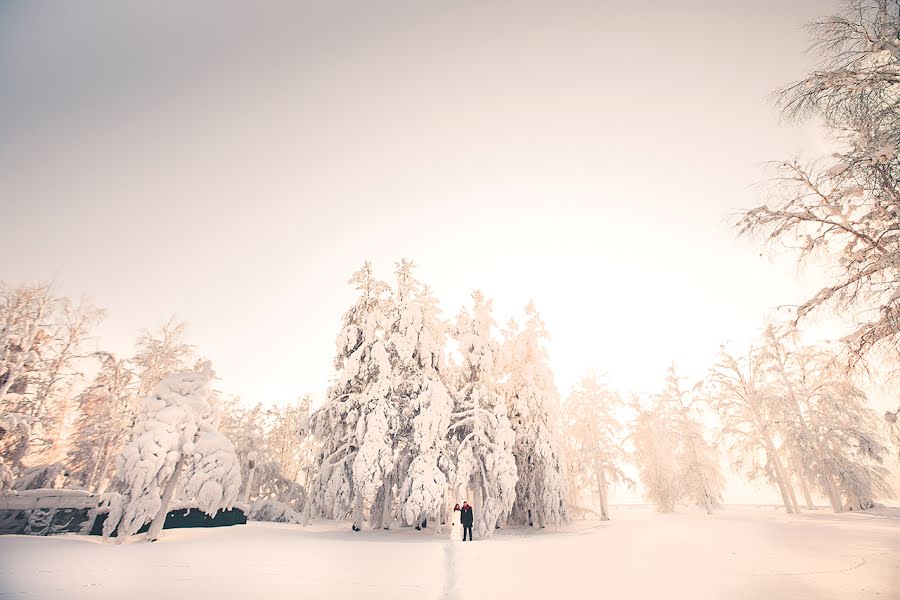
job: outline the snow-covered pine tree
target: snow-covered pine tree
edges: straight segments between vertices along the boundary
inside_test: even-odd
[[[371,501],[382,486],[384,475],[393,469],[393,443],[390,421],[397,416],[390,402],[391,365],[383,339],[383,322],[389,310],[388,285],[375,277],[370,263],[366,262],[361,269],[354,273],[349,282],[359,294],[356,302],[344,315],[335,358],[336,380],[329,389],[323,406],[310,417],[310,428],[321,444],[317,462],[319,469],[311,484],[304,514],[305,521],[312,517],[343,518],[352,513],[353,521],[352,528],[357,531],[361,528],[365,505]]]
[[[608,490],[609,484],[622,483],[633,484],[622,469],[628,458],[624,446],[624,428],[618,417],[617,413],[623,405],[621,397],[599,380],[592,370],[577,382],[564,405],[564,433],[567,440],[568,460],[568,473],[576,490],[594,489],[600,504],[601,520],[609,520]]]
[[[548,337],[544,324],[533,303],[529,302],[525,310],[525,324],[521,330],[514,320],[510,321],[504,342],[501,361],[503,382],[502,388],[510,424],[515,434],[513,452],[516,462],[518,479],[516,487],[516,497],[510,515],[510,521],[517,524],[558,525],[567,519],[567,485],[561,445],[559,437],[560,421],[559,398],[543,343]]]
[[[117,458],[117,477],[122,480],[125,499],[124,511],[118,519],[111,514],[104,526],[105,536],[117,530],[120,542],[135,532],[144,524],[153,520],[147,537],[151,541],[158,538],[171,501],[175,494],[183,468],[187,467],[182,496],[209,514],[214,514],[218,509],[231,507],[237,498],[241,483],[240,467],[233,446],[217,429],[220,408],[211,397],[209,385],[212,375],[211,364],[205,363],[199,372],[173,373],[162,380],[151,395],[145,397],[138,411],[133,438]]]
[[[451,415],[450,434],[456,457],[456,475],[453,488],[458,496],[470,491],[475,511],[475,529],[482,538],[491,536],[499,520],[509,515],[514,503],[517,478],[515,458],[512,453],[516,437],[510,425],[504,400],[497,390],[496,361],[499,351],[498,343],[492,337],[493,318],[491,302],[485,300],[481,292],[477,291],[472,294],[473,304],[471,311],[463,309],[458,316],[454,333],[462,360],[460,367],[460,386],[454,393],[454,411]]]
[[[377,525],[390,526],[395,486],[400,516],[406,524],[419,526],[426,518],[437,525],[434,530],[439,531],[447,501],[448,478],[453,474],[454,462],[448,444],[448,430],[453,401],[444,381],[443,370],[446,327],[441,319],[438,305],[427,286],[422,285],[413,275],[414,263],[405,259],[396,264],[396,289],[386,328],[386,342],[393,373],[391,396],[399,414],[395,448],[397,455],[394,472],[389,475],[379,498],[383,508],[373,521]]]

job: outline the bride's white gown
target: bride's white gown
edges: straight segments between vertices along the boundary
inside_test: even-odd
[[[462,542],[462,528],[460,520],[461,516],[461,511],[455,510],[451,510],[452,515],[451,520],[452,526],[448,528],[450,531],[450,537],[452,542]]]

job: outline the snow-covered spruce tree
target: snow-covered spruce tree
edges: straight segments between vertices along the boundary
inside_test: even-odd
[[[199,372],[174,373],[164,378],[152,393],[144,399],[138,413],[133,437],[117,458],[117,475],[123,484],[125,507],[120,519],[111,514],[104,526],[105,536],[117,531],[120,542],[135,532],[144,524],[152,520],[146,539],[152,541],[158,538],[184,469],[185,475],[181,496],[211,516],[221,508],[230,508],[237,498],[241,483],[240,467],[232,444],[217,430],[220,408],[210,395],[211,366],[207,362]]]
[[[485,301],[480,291],[473,292],[473,305],[471,311],[464,309],[458,314],[454,333],[462,360],[460,367],[460,386],[454,393],[454,410],[451,416],[450,439],[456,454],[456,474],[453,489],[457,496],[468,495],[475,508],[475,529],[482,538],[491,536],[499,520],[509,515],[515,500],[515,487],[518,478],[513,450],[515,435],[510,425],[504,400],[497,390],[496,359],[500,350],[492,335],[493,319],[491,313],[491,301]]]
[[[676,455],[673,449],[677,447],[678,439],[670,414],[657,410],[657,406],[643,407],[636,398],[634,404],[636,416],[630,436],[634,445],[634,456],[639,472],[640,481],[645,498],[654,504],[658,512],[672,512],[682,493],[680,485],[678,463]]]
[[[814,40],[810,51],[820,59],[819,67],[778,95],[785,115],[796,120],[811,118],[823,124],[840,150],[812,165],[789,160],[780,163],[771,201],[745,212],[738,226],[741,234],[762,234],[772,248],[799,248],[798,261],[812,256],[829,258],[833,281],[799,306],[796,319],[802,319],[820,307],[828,307],[855,321],[854,329],[844,338],[854,360],[865,357],[872,349],[881,349],[891,364],[898,359],[897,345],[900,332],[900,187],[900,65],[900,13],[895,2],[880,0],[850,0],[841,14],[821,19],[810,26]]]
[[[509,518],[515,524],[558,525],[567,519],[567,486],[561,442],[559,438],[560,422],[559,398],[543,343],[548,337],[545,326],[533,304],[529,302],[525,310],[525,324],[521,330],[515,320],[510,321],[501,355],[502,389],[506,402],[508,417],[515,436],[513,451],[517,468],[516,497]]]
[[[324,405],[310,417],[311,430],[321,444],[317,459],[318,471],[312,481],[304,513],[305,520],[315,516],[338,519],[352,514],[354,530],[359,531],[362,525],[365,505],[371,501],[382,486],[385,473],[392,472],[394,465],[392,421],[397,418],[396,409],[391,406],[390,390],[391,366],[383,338],[383,323],[390,308],[387,284],[375,277],[370,263],[366,262],[361,269],[354,273],[349,282],[359,294],[356,302],[344,315],[335,358],[336,380],[327,392]]]
[[[447,501],[448,477],[453,477],[454,465],[448,442],[448,429],[454,402],[444,382],[443,368],[446,327],[441,319],[438,305],[430,290],[414,277],[412,261],[402,260],[396,266],[396,288],[386,327],[386,344],[392,366],[391,398],[399,413],[395,450],[398,455],[393,472],[387,477],[379,499],[382,503],[374,505],[373,524],[388,527],[392,518],[393,497],[396,489],[399,516],[405,524],[417,526],[427,519],[436,524],[435,530],[439,531]]]
[[[720,504],[724,480],[719,464],[717,455],[709,443],[704,439],[700,403],[682,388],[674,363],[669,367],[664,390],[656,399],[658,410],[667,414],[667,418],[671,420],[678,443],[674,450],[678,464],[678,475],[682,498],[703,507],[708,514],[712,514],[712,509]]]
[[[68,456],[68,463],[71,475],[87,489],[99,493],[103,493],[113,475],[114,459],[125,443],[134,421],[137,398],[135,386],[136,378],[126,361],[106,352],[97,354],[101,362],[100,370],[91,384],[76,397],[78,412]]]
[[[610,484],[623,483],[633,484],[622,469],[628,458],[624,446],[624,428],[616,414],[624,404],[621,397],[598,380],[596,374],[592,371],[577,382],[564,405],[564,434],[567,440],[568,462],[568,473],[576,490],[592,489],[600,503],[601,520],[609,520],[608,489]]]
[[[704,383],[704,394],[706,401],[718,415],[720,423],[720,438],[729,451],[734,468],[747,468],[746,475],[749,480],[756,480],[763,476],[778,487],[787,513],[795,513],[800,510],[783,457],[783,444],[777,444],[777,424],[780,412],[765,377],[765,370],[758,352],[751,349],[744,358],[730,352],[723,347],[719,354],[717,363],[710,371]]]

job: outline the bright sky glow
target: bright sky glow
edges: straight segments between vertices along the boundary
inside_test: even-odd
[[[749,342],[774,306],[799,302],[819,282],[797,274],[788,259],[773,265],[752,241],[735,239],[729,215],[758,201],[763,161],[823,150],[816,129],[780,124],[767,95],[809,68],[803,23],[834,8],[833,2],[709,2],[680,3],[450,3],[411,2],[247,3],[4,3],[0,8],[0,182],[4,244],[0,278],[9,281],[54,280],[63,294],[88,296],[110,312],[101,329],[100,345],[127,355],[138,331],[176,316],[189,322],[189,340],[214,362],[224,389],[254,401],[281,402],[310,390],[320,396],[328,384],[339,317],[353,298],[345,280],[367,258],[388,278],[398,258],[412,258],[451,316],[478,287],[494,300],[500,324],[533,298],[550,331],[552,363],[563,394],[588,367],[608,371],[610,382],[625,392],[654,390],[673,357],[690,376],[701,377],[722,341]]]

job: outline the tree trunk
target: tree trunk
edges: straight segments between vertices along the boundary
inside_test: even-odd
[[[390,530],[392,523],[392,505],[393,501],[392,492],[392,477],[390,476],[385,479],[384,486],[383,503],[380,521],[380,525],[386,530]]]
[[[804,474],[799,470],[795,468],[794,471],[797,477],[801,491],[803,495],[806,506],[808,510],[814,510],[815,507],[812,499],[808,482]]]
[[[598,482],[601,510],[601,521],[609,521],[608,507],[607,484],[605,474],[602,468],[598,468]]]
[[[173,473],[167,482],[161,500],[160,507],[150,526],[145,539],[152,542],[158,539],[163,528],[166,516],[169,511],[169,507],[180,477],[184,462],[184,452],[177,462]]]
[[[782,463],[778,454],[777,450],[767,432],[763,432],[767,453],[773,465],[777,482],[785,505],[786,513],[791,514],[798,512],[796,508],[796,498],[792,500],[793,492],[788,483]]]
[[[243,503],[248,504],[249,502],[252,486],[254,482],[255,474],[255,461],[253,465],[250,469],[243,496],[242,501]]]
[[[826,489],[828,493],[830,503],[835,513],[843,512],[843,507],[841,499],[841,494],[834,480],[831,468],[826,466],[827,462],[823,461],[823,477],[826,483]]]
[[[354,504],[352,530],[360,532],[363,520],[363,498],[362,498],[361,490],[357,492]]]

